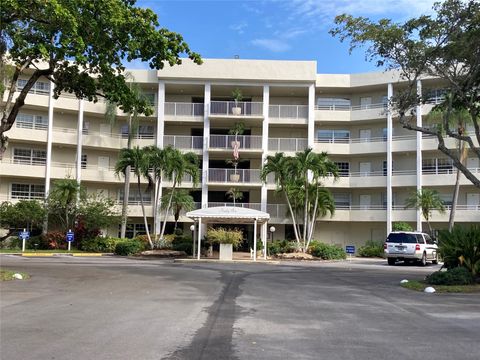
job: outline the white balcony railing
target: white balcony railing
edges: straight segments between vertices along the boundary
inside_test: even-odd
[[[305,138],[270,138],[268,141],[268,150],[271,151],[280,152],[287,151],[296,152],[305,150],[308,146],[308,140]]]
[[[308,105],[269,105],[269,119],[295,119],[304,120],[308,119]]]
[[[193,103],[171,102],[165,102],[165,115],[177,117],[204,117],[204,103]]]
[[[235,172],[235,169],[228,169],[210,168],[209,171],[209,182],[224,183],[242,183],[257,184],[261,184],[260,175],[260,170],[256,169],[237,169]]]
[[[235,203],[235,207],[246,208],[257,210],[261,211],[261,204],[259,203],[239,203],[238,201]],[[208,202],[208,207],[232,207],[234,206],[233,202]]]
[[[198,149],[203,149],[203,136],[192,136],[170,135],[164,135],[164,146],[170,145],[175,148],[180,149],[191,149],[189,150]]]
[[[236,103],[232,101],[212,101],[210,107],[210,115],[240,116],[263,116],[263,102],[238,102]],[[235,108],[240,108],[239,112],[237,115]]]
[[[339,111],[357,111],[361,110],[380,109],[387,109],[387,104],[383,103],[375,103],[377,104],[351,105],[341,105],[333,104],[317,105],[315,106],[315,110]]]
[[[235,140],[235,135],[210,135],[210,148],[215,149],[226,149],[230,150],[233,148],[232,144]],[[262,136],[256,136],[240,135],[236,137],[239,144],[239,149],[255,149],[262,150]]]

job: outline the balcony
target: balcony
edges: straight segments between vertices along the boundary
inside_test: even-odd
[[[171,146],[177,149],[186,150],[203,150],[203,136],[193,136],[171,135],[164,135],[164,146]]]
[[[385,118],[386,116],[386,104],[382,103],[378,103],[376,104],[354,105],[355,106],[347,105],[335,105],[337,104],[315,106],[315,121],[358,121]]]
[[[209,184],[219,184],[242,185],[261,185],[260,174],[260,170],[256,169],[237,169],[235,172],[235,169],[228,169],[210,168],[208,174],[208,180]]]
[[[204,103],[194,103],[172,102],[165,102],[165,120],[170,121],[177,121],[179,120],[184,121],[203,121],[204,115]]]
[[[210,105],[210,116],[218,117],[251,118],[263,118],[263,102],[239,102],[235,103],[234,101],[212,101]]]
[[[277,152],[299,152],[305,150],[308,146],[308,140],[305,138],[269,138],[268,143],[268,151],[276,153]]]
[[[261,204],[259,203],[243,203],[235,202],[235,207],[248,208],[248,209],[261,210]],[[208,207],[233,207],[234,205],[232,202],[208,202]]]
[[[226,150],[231,151],[233,148],[232,144],[235,140],[235,135],[210,135],[210,149],[217,150]],[[262,151],[262,136],[238,135],[237,140],[239,143],[239,150],[255,150]]]
[[[269,105],[269,120],[278,123],[295,123],[306,124],[308,119],[308,105]]]

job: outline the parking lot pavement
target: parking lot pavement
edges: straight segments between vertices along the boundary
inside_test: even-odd
[[[480,296],[476,294],[459,295],[418,293],[401,288],[398,284],[402,278],[422,278],[439,266],[386,266],[384,260],[353,260],[349,262],[260,264],[176,264],[167,260],[144,261],[116,258],[81,259],[67,258],[43,259],[0,256],[1,266],[31,273],[31,280],[1,283],[1,297],[0,354],[2,359],[305,359],[408,359],[420,357],[424,359],[478,359],[480,352]]]

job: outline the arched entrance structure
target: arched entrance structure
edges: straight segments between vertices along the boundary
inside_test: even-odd
[[[240,207],[212,207],[208,208],[204,208],[192,211],[187,213],[186,216],[194,220],[196,229],[200,230],[203,223],[206,227],[210,223],[239,224],[254,224],[254,243],[253,260],[256,261],[257,241],[257,230],[260,225],[260,237],[263,244],[263,257],[266,261],[266,246],[268,222],[270,216],[268,213],[252,209]],[[194,239],[197,235],[197,259],[200,259],[201,241],[202,236],[201,231],[194,231]]]

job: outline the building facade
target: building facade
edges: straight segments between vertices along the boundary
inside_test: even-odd
[[[156,145],[160,147],[170,145],[183,151],[194,151],[201,159],[201,183],[194,190],[190,179],[185,178],[180,187],[190,189],[198,207],[233,206],[225,193],[233,187],[242,191],[244,197],[235,204],[268,212],[275,230],[268,238],[283,239],[291,234],[291,223],[283,198],[276,193],[272,178],[265,184],[260,181],[260,168],[266,156],[281,152],[291,155],[310,147],[319,152],[325,150],[340,169],[340,178],[325,178],[325,184],[334,194],[336,209],[334,216],[320,219],[316,228],[315,239],[340,245],[361,244],[368,240],[383,240],[395,221],[407,222],[418,229],[427,228],[418,210],[405,208],[405,200],[413,191],[423,188],[437,189],[448,208],[451,203],[456,170],[449,159],[437,150],[437,140],[402,128],[395,114],[388,110],[388,98],[405,85],[394,72],[383,72],[360,74],[316,74],[316,61],[295,61],[231,60],[208,59],[200,66],[185,60],[182,65],[159,70],[131,70],[133,79],[150,99],[155,110],[153,115],[141,117],[133,142],[134,146]],[[106,103],[102,101],[95,103],[79,100],[67,93],[54,100],[52,86],[45,80],[39,80],[27,97],[14,126],[8,133],[9,146],[0,163],[0,201],[24,199],[44,199],[54,179],[75,178],[90,192],[101,192],[121,203],[123,196],[123,179],[115,176],[113,169],[120,149],[126,146],[128,115],[118,111],[115,123],[105,120]],[[480,191],[462,176],[456,218],[457,223],[480,223]],[[132,236],[144,231],[139,196],[145,199],[152,223],[152,194],[139,194],[133,182],[129,198],[129,219],[128,234]],[[429,95],[430,102],[417,108],[416,121],[419,125],[442,95],[442,85],[437,79],[426,79],[418,82],[417,91]],[[241,162],[238,166],[239,177],[232,177],[235,170],[225,162],[232,157],[232,136],[227,133],[237,121],[245,124],[245,133],[239,137]],[[434,211],[431,222],[434,228],[446,228],[448,221],[448,212],[442,215]],[[241,89],[243,99],[239,103],[241,114],[233,114],[232,90]],[[480,176],[479,159],[469,153],[466,165]],[[187,231],[191,222],[183,216],[180,220]],[[119,230],[113,227],[107,231],[116,237]],[[455,146],[455,139],[446,138],[449,147]],[[24,86],[26,80],[20,79],[17,88]]]

